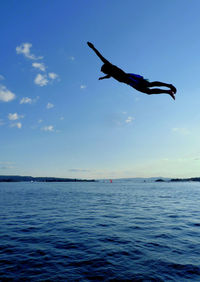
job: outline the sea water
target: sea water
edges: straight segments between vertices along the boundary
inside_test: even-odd
[[[113,184],[106,181],[90,183],[83,182],[79,183],[0,183],[0,281],[15,281],[124,281],[200,281],[200,183],[189,182],[181,183],[155,183],[127,181],[123,180],[117,181],[113,180]]]

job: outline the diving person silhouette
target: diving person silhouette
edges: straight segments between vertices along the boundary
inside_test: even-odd
[[[100,52],[96,49],[92,43],[88,42],[87,41],[88,46],[92,49],[101,60],[103,63],[101,70],[104,74],[107,74],[104,76],[99,78],[99,80],[106,79],[113,77],[115,79],[120,82],[122,82],[132,87],[138,91],[145,93],[149,95],[154,94],[169,94],[175,101],[175,94],[177,90],[176,89],[172,84],[165,83],[157,81],[150,82],[142,76],[137,74],[131,73],[127,73],[122,70],[116,66],[112,64],[106,59],[102,56]],[[150,88],[153,87],[163,87],[161,86],[167,87],[170,89],[169,90],[157,88]]]

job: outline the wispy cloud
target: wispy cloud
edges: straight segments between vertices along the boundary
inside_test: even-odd
[[[23,97],[20,101],[20,104],[31,104],[33,100],[31,98],[27,97]]]
[[[39,69],[39,70],[44,72],[46,69],[46,65],[45,67],[44,63],[41,63],[36,62],[32,63],[32,66],[37,69]]]
[[[56,73],[50,72],[52,73],[48,73],[49,78],[53,80],[54,80],[59,77],[58,76]]]
[[[12,113],[14,114],[9,113],[8,118],[12,123],[11,122],[10,127],[16,127],[20,129],[22,128],[22,124],[21,122],[17,122],[13,123],[13,121],[16,121],[22,118],[24,118],[24,116],[22,115],[17,114],[19,113]]]
[[[10,114],[12,113],[9,113],[8,118],[8,119],[12,121],[20,119],[24,117],[23,115],[20,115],[16,113]]]
[[[34,99],[28,97],[24,97],[20,100],[20,104],[32,104],[36,102],[39,98],[39,96],[38,96]]]
[[[1,171],[2,170],[13,169],[15,167],[11,166],[5,165],[4,166],[0,166]]]
[[[125,123],[131,123],[135,118],[130,116],[125,120]]]
[[[178,133],[182,135],[186,135],[190,134],[190,131],[186,128],[172,128],[172,131]]]
[[[13,123],[9,126],[12,127],[16,127],[20,129],[22,128],[22,123],[20,122],[16,122],[18,123]]]
[[[49,132],[53,132],[54,130],[54,126],[50,125],[49,126],[45,126],[41,129],[44,131]]]
[[[8,161],[0,161],[0,165],[13,165],[15,163]]]
[[[1,126],[5,124],[3,120],[4,119],[0,119],[0,126]]]
[[[43,86],[44,86],[48,84],[48,80],[46,75],[38,74],[35,79],[34,81],[36,85],[38,85],[42,87]]]
[[[0,169],[11,169],[15,167],[13,165],[15,164],[11,162],[4,162],[0,161]]]
[[[46,107],[48,109],[50,109],[54,107],[55,106],[51,103],[48,103]]]
[[[16,50],[17,54],[21,54],[25,56],[27,58],[32,60],[36,60],[43,59],[43,57],[42,56],[38,56],[38,57],[31,53],[30,48],[31,50],[32,44],[30,43],[22,43],[21,45],[16,47]]]
[[[80,89],[84,89],[88,86],[85,85],[80,85]]]
[[[84,169],[68,169],[68,171],[76,173],[79,172],[89,172],[92,170]]]
[[[14,99],[15,99],[15,94],[6,88],[6,86],[2,85],[0,85],[0,101],[6,102],[10,102],[11,101]]]
[[[69,60],[74,61],[75,59],[75,57],[74,56],[70,56],[69,59]]]
[[[127,112],[121,112],[119,113],[110,113],[108,117],[107,115],[106,121],[107,125],[113,127],[113,126],[122,127],[130,125],[135,119],[135,117],[131,116],[128,115]]]

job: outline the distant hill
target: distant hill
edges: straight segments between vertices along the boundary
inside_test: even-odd
[[[137,177],[133,178],[113,178],[112,180],[115,182],[128,182],[141,183],[145,182],[149,183],[154,182],[158,179],[163,179],[164,181],[168,181],[171,179],[169,178],[161,177],[157,177],[141,178],[143,177],[139,178],[140,177],[136,178]],[[102,179],[99,181],[108,181],[108,179]]]
[[[194,177],[192,178],[179,178],[169,180],[172,182],[176,182],[191,181],[200,182],[200,177]]]
[[[196,182],[200,182],[200,177],[195,177],[191,178],[173,178],[169,180],[165,180],[161,178],[162,179],[158,179],[154,181],[156,182],[187,182],[191,181]]]
[[[48,177],[35,177],[27,176],[9,175],[0,175],[0,182],[95,182],[95,180],[79,179],[64,178]]]

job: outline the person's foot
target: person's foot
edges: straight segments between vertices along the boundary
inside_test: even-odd
[[[171,84],[170,85],[170,89],[173,91],[174,95],[177,91],[177,89]]]
[[[175,95],[173,91],[171,90],[170,89],[169,94],[175,101]]]

